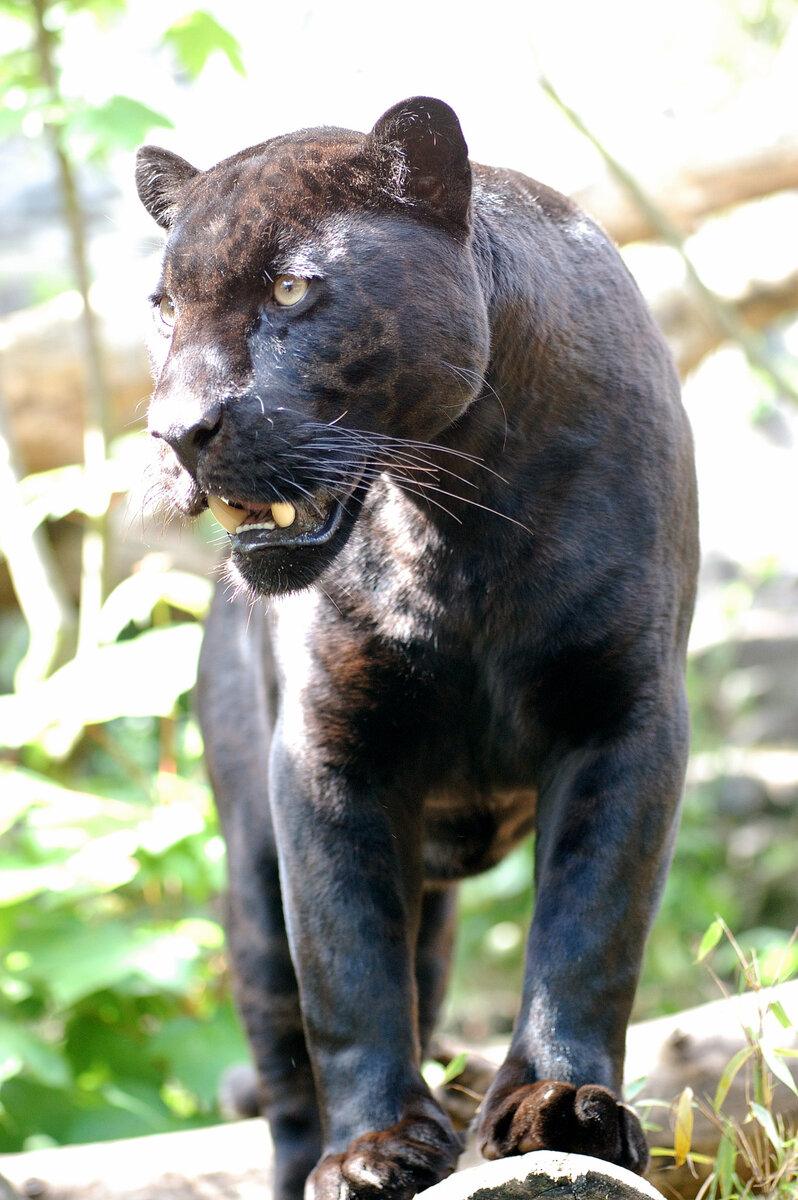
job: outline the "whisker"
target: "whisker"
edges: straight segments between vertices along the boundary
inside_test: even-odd
[[[509,424],[506,410],[499,394],[495,387],[488,381],[485,375],[470,368],[455,365],[444,361],[442,365],[452,371],[455,375],[465,379],[472,378],[482,385],[495,399],[501,411],[504,421],[504,433],[503,450],[506,446],[509,430]]]
[[[414,487],[407,481],[393,475],[388,474],[388,477],[390,481],[400,486],[411,495],[413,495],[422,500],[429,505],[433,505],[443,512],[456,522],[461,525],[463,524],[462,520],[448,508],[436,499],[428,495],[424,490]]]

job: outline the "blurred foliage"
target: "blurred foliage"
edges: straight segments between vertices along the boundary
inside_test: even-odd
[[[57,60],[59,46],[68,15],[79,9],[89,14],[101,24],[124,12],[125,4],[119,0],[94,0],[84,3],[63,4],[36,3],[31,0],[0,0],[0,13],[17,18],[30,29],[30,41],[26,44],[0,55],[0,136],[9,137],[15,134],[38,138],[46,127],[57,130],[64,148],[82,161],[105,156],[116,150],[131,150],[155,127],[172,128],[169,118],[133,97],[114,95],[97,104],[89,104],[84,97],[65,94],[61,89]],[[54,77],[49,80],[43,77],[40,46],[37,42],[36,29],[40,12],[54,64]]]
[[[0,767],[0,787],[5,798],[0,863],[0,1152],[58,1143],[113,1138],[190,1126],[217,1119],[216,1093],[222,1065],[244,1057],[243,1039],[230,1005],[215,898],[222,887],[223,851],[207,789],[197,774],[198,737],[190,719],[179,708],[172,737],[179,774],[158,773],[159,728],[155,720],[118,718],[107,723],[94,746],[91,731],[61,772],[50,762],[49,774],[78,778],[87,790],[80,791],[21,765]],[[45,765],[42,747],[32,746],[25,756]],[[137,762],[136,778],[131,778],[119,763]],[[140,779],[155,780],[148,796]]]
[[[134,574],[111,593],[102,611],[104,643],[34,687],[0,696],[0,794],[4,797],[0,826],[0,1151],[182,1128],[219,1118],[215,1095],[223,1066],[246,1055],[230,1001],[217,906],[223,886],[224,853],[210,796],[200,768],[201,742],[183,695],[194,680],[202,616],[211,592],[207,580],[167,570]]]
[[[63,147],[77,160],[85,162],[121,151],[129,152],[141,143],[153,128],[173,128],[170,118],[137,98],[114,94],[92,105],[81,95],[66,94],[61,85],[57,54],[70,17],[80,12],[103,27],[121,16],[126,10],[125,0],[0,0],[0,14],[15,19],[30,29],[30,41],[0,55],[0,136],[5,137],[20,133],[35,138],[46,128],[57,130]],[[190,80],[196,79],[214,54],[221,53],[238,73],[244,73],[240,48],[234,36],[206,12],[199,10],[186,13],[160,34],[160,44],[174,56],[177,68]],[[42,78],[41,49],[35,34],[40,13],[49,44],[48,52],[54,62],[54,79]]]
[[[99,607],[90,646],[46,678],[24,679],[19,667],[35,631],[35,610],[25,609],[31,628],[4,615],[0,680],[0,870],[0,1151],[169,1130],[217,1120],[216,1088],[223,1065],[245,1056],[242,1036],[230,1002],[216,904],[223,885],[223,849],[207,788],[199,772],[200,741],[184,699],[195,678],[201,619],[210,598],[209,581],[172,570],[147,570],[144,564]],[[43,138],[61,166],[62,200],[73,238],[76,274],[89,274],[76,226],[82,224],[74,178],[87,162],[134,148],[155,126],[170,127],[170,119],[132,96],[112,95],[91,102],[62,88],[59,56],[67,24],[77,13],[104,26],[125,12],[125,0],[0,0],[0,15],[23,27],[19,42],[0,56],[0,134]],[[98,515],[136,482],[125,438],[97,464],[69,466],[24,479],[17,490],[29,533],[50,520]],[[184,75],[193,79],[217,50],[241,70],[237,41],[208,14],[193,11],[164,31],[161,42]]]

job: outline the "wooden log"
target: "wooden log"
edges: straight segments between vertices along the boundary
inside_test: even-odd
[[[417,1200],[530,1200],[535,1197],[547,1196],[562,1200],[664,1200],[661,1193],[649,1183],[626,1169],[589,1156],[543,1151],[538,1151],[461,1170],[435,1186],[419,1193]]]

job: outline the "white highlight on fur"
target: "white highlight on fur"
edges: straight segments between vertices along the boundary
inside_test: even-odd
[[[301,753],[306,743],[306,726],[304,712],[304,696],[314,668],[314,660],[310,642],[310,634],[321,600],[321,594],[313,587],[300,592],[272,598],[272,606],[275,622],[279,630],[279,638],[275,638],[275,643],[282,696],[281,713],[283,744],[291,747],[293,753]]]

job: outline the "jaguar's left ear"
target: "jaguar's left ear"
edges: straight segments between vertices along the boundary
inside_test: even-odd
[[[391,107],[377,122],[368,138],[378,152],[383,172],[387,172],[389,189],[401,201],[417,204],[429,211],[431,215],[464,232],[469,229],[469,208],[472,179],[467,147],[457,116],[451,108],[440,100],[428,97],[414,97]]]

